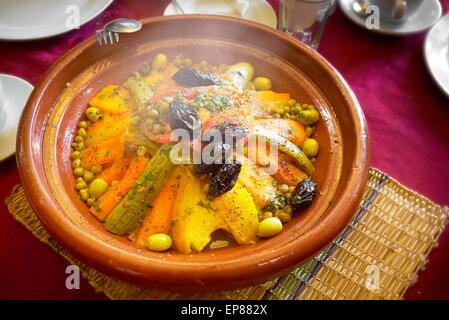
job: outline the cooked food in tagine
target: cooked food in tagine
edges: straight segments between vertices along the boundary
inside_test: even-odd
[[[117,235],[126,236],[139,247],[155,251],[176,250],[181,253],[189,253],[236,244],[251,244],[259,239],[272,237],[282,232],[283,226],[312,203],[317,187],[311,177],[320,145],[314,138],[314,125],[319,119],[319,114],[313,105],[299,103],[287,93],[272,92],[270,78],[260,76],[253,78],[256,72],[250,63],[242,62],[231,65],[209,65],[205,60],[195,64],[191,59],[178,55],[171,63],[165,54],[157,54],[143,70],[134,73],[124,83],[109,85],[103,88],[91,99],[79,124],[73,141],[71,158],[79,199],[85,202],[91,213],[103,223],[106,230]],[[178,131],[186,134],[180,137],[173,134]]]

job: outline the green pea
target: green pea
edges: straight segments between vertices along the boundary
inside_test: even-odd
[[[86,111],[85,113],[88,119],[92,122],[97,122],[102,116],[102,112],[98,109],[94,107],[89,107]]]
[[[84,178],[82,177],[78,177],[77,179],[77,183],[84,182],[85,182]]]
[[[81,136],[77,135],[74,139],[74,141],[78,143],[83,142],[84,142],[84,138]]]
[[[73,160],[78,159],[81,157],[81,153],[78,151],[74,151],[71,153],[71,157]]]
[[[92,196],[98,199],[102,195],[107,191],[108,187],[108,183],[104,180],[100,178],[96,178],[90,183],[89,187],[89,191]]]
[[[306,109],[308,110],[303,110],[299,112],[298,117],[299,115],[299,120],[304,124],[312,124],[318,121],[319,119],[319,114],[317,110],[313,109],[314,110],[310,110]]]
[[[265,219],[273,217],[273,213],[269,211],[268,211],[264,213],[262,217],[262,219]]]
[[[72,167],[74,168],[81,167],[82,164],[80,159],[78,158],[72,161]]]
[[[314,157],[318,154],[319,148],[319,146],[318,141],[312,138],[308,138],[310,139],[306,139],[302,145],[302,151],[310,158]]]
[[[134,117],[130,120],[130,124],[134,126],[136,126],[140,123],[141,119],[138,117]]]
[[[89,198],[89,193],[88,189],[84,188],[85,189],[81,189],[79,192],[79,194],[84,201],[87,201]]]
[[[102,166],[100,165],[96,165],[92,167],[91,170],[94,174],[98,174],[102,172]]]
[[[84,169],[81,167],[76,167],[74,170],[74,172],[75,176],[80,177],[82,177],[84,174]]]
[[[162,126],[159,124],[157,123],[153,125],[152,131],[156,134],[158,134],[162,132],[163,130]]]
[[[84,138],[87,137],[87,132],[85,128],[80,128],[77,132],[78,136],[80,136]]]
[[[78,128],[87,128],[89,125],[87,121],[81,121],[78,126],[80,127]]]
[[[287,103],[290,107],[294,107],[296,104],[297,103],[295,99],[289,99]]]
[[[276,214],[276,216],[280,219],[282,223],[288,223],[291,219],[291,215],[284,211],[278,211]]]
[[[159,117],[159,113],[156,109],[152,109],[148,112],[148,116],[153,119],[157,119]]]
[[[281,232],[283,227],[280,219],[276,217],[269,217],[259,222],[258,227],[258,236],[264,238],[272,237],[272,236],[276,235]]]
[[[83,176],[85,181],[88,182],[92,181],[95,177],[95,174],[93,172],[89,171],[86,170],[84,174],[84,176]]]
[[[93,197],[89,198],[88,198],[86,202],[88,206],[90,206],[94,205],[95,201],[95,198],[91,198]]]
[[[152,251],[164,251],[168,250],[171,246],[172,244],[172,240],[170,236],[166,234],[162,233],[157,233],[152,235],[147,238],[147,248]]]
[[[77,145],[75,149],[78,151],[82,150],[86,147],[85,146],[84,142],[80,142],[78,143],[77,144]]]
[[[305,132],[307,136],[307,137],[311,137],[313,133],[314,129],[314,128],[309,126],[305,128]]]
[[[75,189],[79,191],[83,189],[86,189],[88,187],[86,182],[79,182],[75,185]]]

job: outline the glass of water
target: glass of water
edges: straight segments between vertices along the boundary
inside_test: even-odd
[[[1,131],[6,122],[6,118],[7,116],[4,104],[4,97],[3,93],[2,80],[0,76],[0,131]]]
[[[332,12],[336,3],[336,0],[280,0],[279,19],[279,29],[293,36],[297,39],[315,49],[317,49],[320,40],[328,17]]]

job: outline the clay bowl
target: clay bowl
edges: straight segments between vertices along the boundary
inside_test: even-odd
[[[190,292],[227,290],[266,281],[290,270],[309,259],[329,243],[347,224],[361,200],[369,171],[369,151],[367,129],[362,111],[353,93],[338,72],[316,52],[281,32],[256,23],[227,17],[186,15],[153,18],[144,21],[143,29],[137,33],[123,36],[118,44],[111,46],[99,46],[93,38],[84,42],[62,57],[44,76],[31,95],[21,119],[17,150],[19,169],[26,193],[41,222],[53,237],[76,257],[104,273],[142,285],[166,290]],[[250,61],[255,67],[258,75],[266,75],[272,79],[275,91],[288,92],[304,103],[315,103],[321,114],[321,121],[317,124],[316,135],[321,147],[314,176],[321,192],[309,209],[296,215],[279,236],[253,244],[206,251],[198,254],[185,255],[174,252],[158,253],[138,249],[127,239],[108,233],[77,197],[74,187],[75,181],[69,161],[71,139],[87,103],[104,85],[122,83],[133,71],[140,70],[157,52],[165,52],[172,60],[176,54],[182,53],[196,61],[206,60],[214,64]]]

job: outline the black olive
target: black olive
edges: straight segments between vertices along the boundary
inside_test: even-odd
[[[197,70],[190,67],[183,67],[172,76],[172,79],[177,83],[181,85],[193,87],[200,86],[204,86],[217,85],[222,83],[222,80],[220,78],[213,74]]]
[[[222,143],[228,142],[229,143],[235,143],[249,134],[249,130],[246,126],[242,125],[234,124],[226,121],[221,123],[210,128],[207,132],[209,137],[214,137],[220,133]],[[212,141],[203,140],[203,142],[210,142]],[[218,134],[214,132],[214,131],[218,131]]]
[[[317,185],[316,182],[310,179],[306,178],[297,185],[292,193],[290,201],[294,211],[310,206],[313,200],[316,190]]]
[[[228,159],[232,152],[231,147],[229,144],[218,143],[213,145],[213,148],[210,154],[206,154],[203,149],[202,157],[201,160],[203,161],[205,156],[210,157],[210,161],[207,161],[208,163],[203,162],[199,164],[193,164],[193,173],[197,176],[204,174],[214,173],[218,171],[223,164],[225,164],[226,160]],[[220,153],[215,157],[215,152]]]
[[[168,121],[172,130],[181,129],[186,130],[189,134],[191,139],[195,138],[200,133],[201,125],[201,121],[197,111],[189,106],[181,102],[174,101],[170,105],[168,115]]]
[[[210,180],[209,193],[211,196],[216,197],[223,194],[232,189],[237,181],[239,175],[241,170],[241,163],[234,161],[235,162],[223,164],[217,172],[213,174]]]

